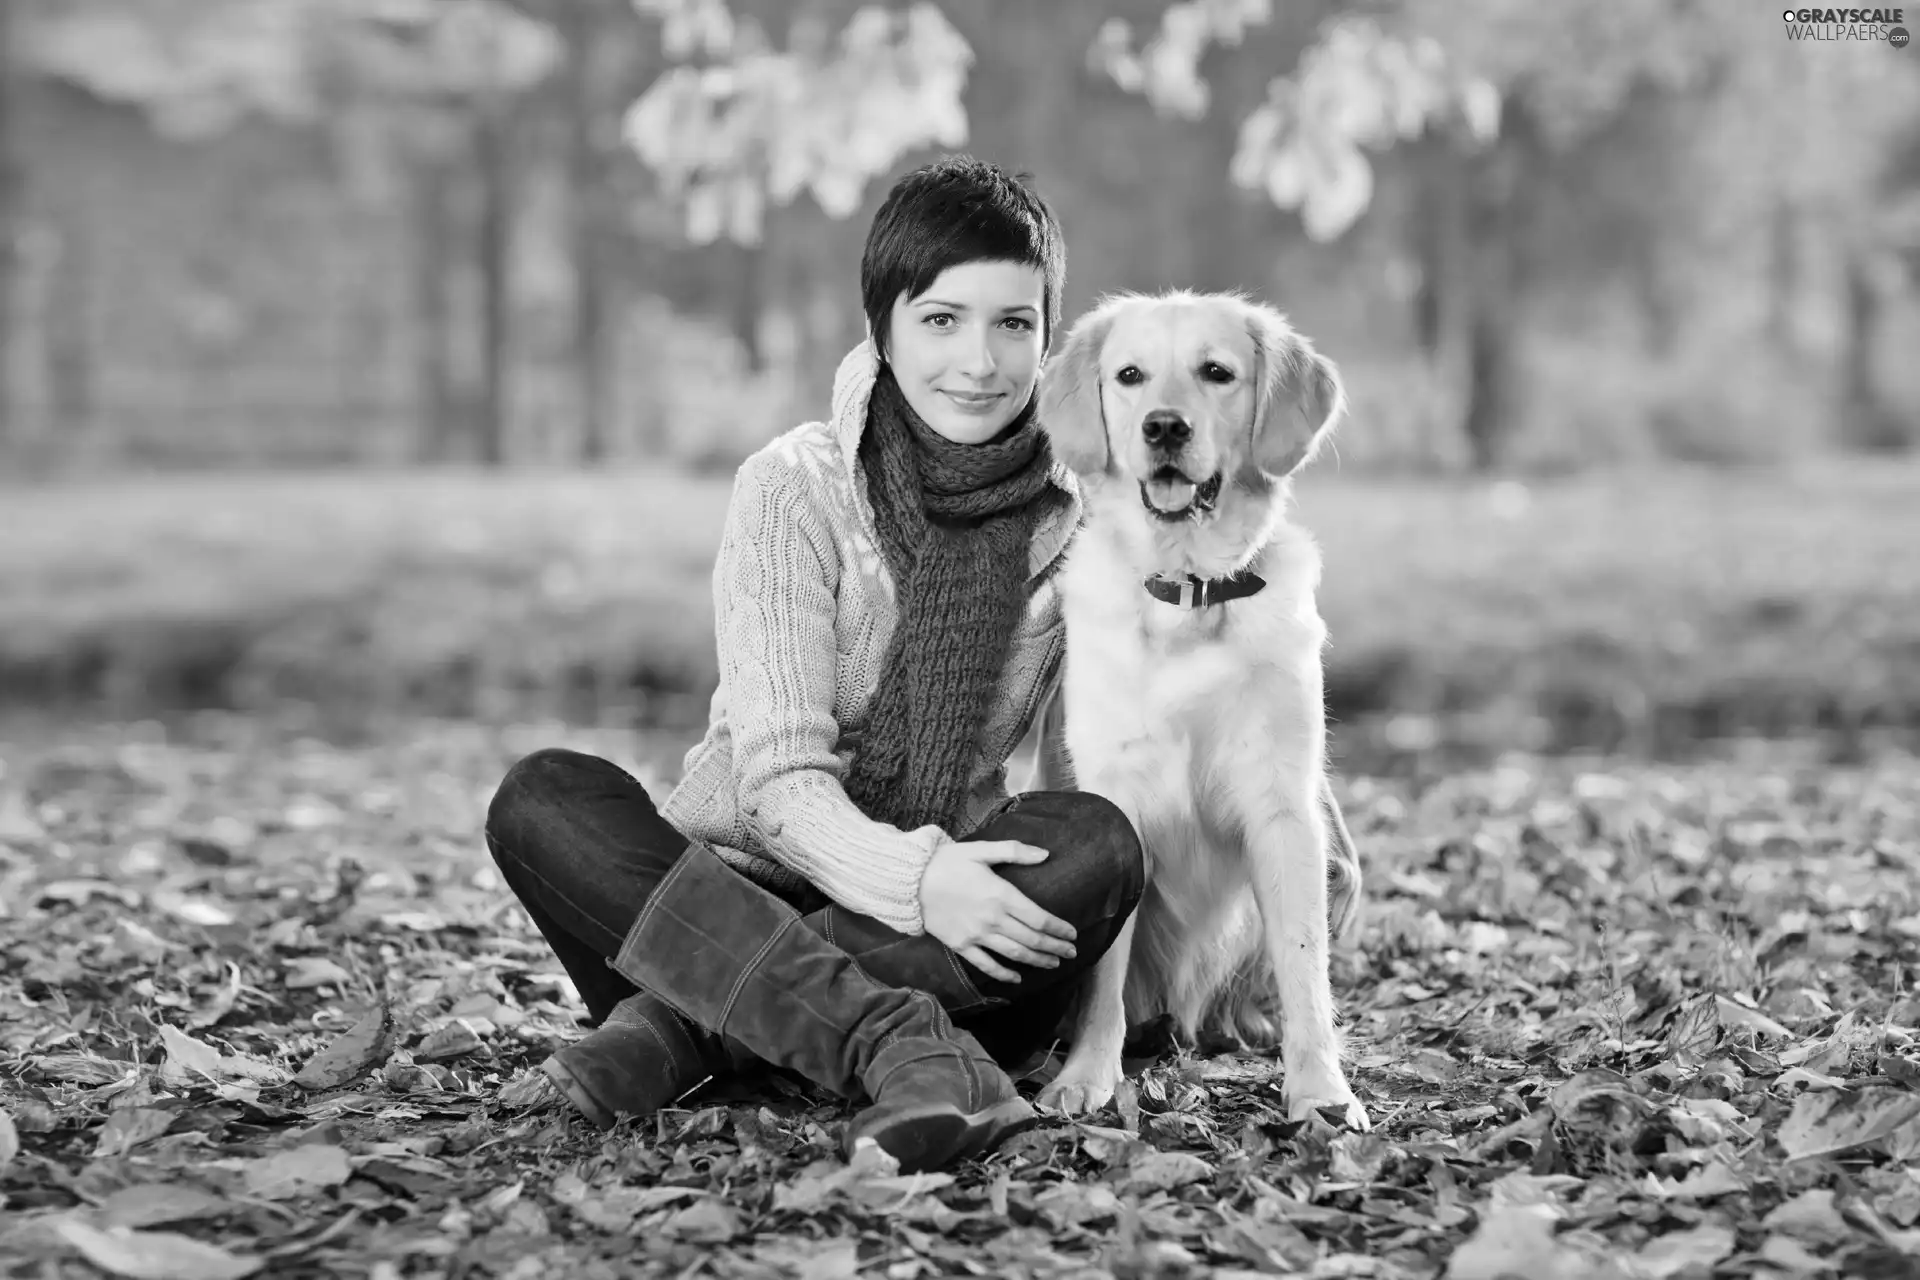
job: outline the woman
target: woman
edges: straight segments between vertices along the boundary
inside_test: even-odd
[[[830,422],[801,425],[747,459],[736,479],[713,580],[720,677],[705,738],[687,757],[684,779],[657,808],[638,782],[607,761],[557,749],[538,752],[511,768],[488,811],[487,843],[505,878],[572,976],[598,1028],[543,1066],[574,1106],[602,1126],[667,1105],[708,1078],[758,1058],[872,1103],[848,1126],[847,1149],[869,1137],[912,1171],[984,1152],[1035,1119],[1003,1069],[1049,1043],[1075,984],[1109,945],[1144,888],[1137,834],[1109,801],[1054,789],[1007,797],[1005,764],[1057,686],[1064,636],[1052,576],[1081,516],[1073,477],[1054,461],[1033,404],[1043,356],[1059,319],[1065,252],[1054,215],[1021,181],[974,159],[955,156],[910,173],[892,189],[869,230],[860,273],[870,336],[838,368]]]

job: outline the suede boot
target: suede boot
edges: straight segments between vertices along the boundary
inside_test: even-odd
[[[739,1043],[759,1057],[851,1098],[863,1090],[873,1102],[847,1129],[847,1152],[862,1138],[871,1138],[910,1171],[934,1169],[989,1149],[1037,1119],[1010,1080],[972,1036],[951,1026],[938,1000],[923,991],[880,985],[851,956],[809,928],[790,905],[733,870],[707,849],[694,845],[678,860],[631,928],[612,967],[637,985],[656,994],[705,1028]]]
[[[730,1052],[724,1041],[692,1023],[652,993],[642,991],[618,1003],[595,1031],[550,1056],[540,1067],[558,1089],[591,1123],[610,1130],[621,1116],[645,1116],[672,1104],[710,1079],[740,1066],[747,1055]]]

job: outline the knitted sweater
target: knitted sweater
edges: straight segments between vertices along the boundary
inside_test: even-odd
[[[931,825],[907,831],[868,819],[847,796],[841,784],[865,727],[895,620],[895,589],[878,543],[857,450],[878,365],[870,343],[861,343],[835,372],[831,421],[804,423],[749,456],[737,473],[713,576],[719,681],[711,702],[709,730],[686,757],[683,777],[659,811],[680,832],[771,889],[790,892],[810,883],[832,900],[907,934],[921,934],[920,879],[936,848],[953,834]],[[1031,540],[1027,606],[971,759],[964,828],[970,829],[1007,797],[1007,762],[1057,688],[1064,652],[1064,625],[1052,569],[1079,523],[1082,507],[1074,477],[1056,461],[1054,477],[1072,499],[1043,520]]]

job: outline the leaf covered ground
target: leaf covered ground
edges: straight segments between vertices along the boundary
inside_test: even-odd
[[[1376,1120],[1371,1135],[1284,1121],[1273,1069],[1263,1058],[1170,1052],[1142,1066],[1133,1094],[1093,1124],[1048,1123],[985,1160],[933,1177],[844,1165],[835,1153],[847,1106],[779,1078],[694,1096],[650,1121],[601,1135],[556,1106],[532,1068],[579,1027],[570,988],[486,862],[476,833],[489,787],[513,756],[564,735],[439,723],[339,746],[233,716],[175,730],[111,724],[0,744],[0,1267],[9,1276],[731,1277],[998,1276],[1726,1277],[1920,1275],[1920,1000],[1910,990],[1920,939],[1920,767],[1892,747],[1844,767],[1784,744],[1673,767],[1626,760],[1517,759],[1429,784],[1352,778],[1344,789],[1370,872],[1370,910],[1359,947],[1338,961],[1357,1086]],[[636,758],[632,741],[571,733],[566,743],[611,753],[658,782],[678,745]]]

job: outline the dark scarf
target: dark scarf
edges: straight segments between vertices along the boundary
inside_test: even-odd
[[[896,582],[896,623],[871,707],[870,722],[844,783],[847,794],[868,817],[907,830],[934,823],[956,836],[973,748],[993,699],[1026,600],[1032,535],[1041,517],[1067,494],[1049,483],[1051,447],[1036,421],[1032,401],[1000,435],[979,445],[956,444],[935,433],[908,404],[889,367],[881,366],[858,451],[884,557]]]

